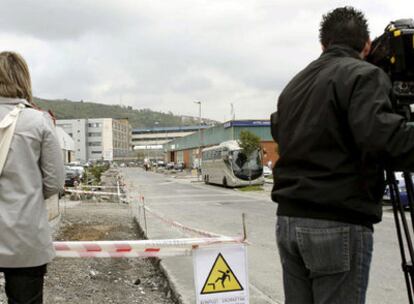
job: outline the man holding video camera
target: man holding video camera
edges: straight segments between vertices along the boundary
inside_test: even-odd
[[[392,88],[389,77],[379,68],[363,60],[369,54],[371,45],[367,22],[363,14],[352,7],[342,7],[334,10],[323,16],[320,28],[320,40],[323,52],[319,58],[312,62],[291,80],[280,95],[277,110],[272,116],[272,136],[279,146],[280,157],[274,168],[275,181],[271,199],[278,203],[276,235],[282,265],[286,303],[365,303],[373,245],[373,224],[380,222],[382,217],[381,201],[384,189],[384,168],[391,164],[397,169],[414,170],[414,128],[409,127],[403,117],[393,112],[391,100]]]

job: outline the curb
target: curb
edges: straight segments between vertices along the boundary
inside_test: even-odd
[[[171,298],[175,303],[180,304],[191,304],[189,303],[184,301],[178,290],[173,278],[169,273],[166,266],[164,264],[162,259],[155,258],[153,261],[155,262],[154,265],[159,268],[162,273],[165,277],[168,283],[168,286],[171,291]],[[134,217],[134,221],[137,226],[139,233],[143,238],[148,240],[148,238],[145,232],[136,218],[137,217]],[[159,261],[158,263],[155,261]]]

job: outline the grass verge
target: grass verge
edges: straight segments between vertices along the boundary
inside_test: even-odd
[[[263,186],[259,185],[252,185],[250,186],[240,187],[239,190],[244,192],[255,191],[264,191]]]

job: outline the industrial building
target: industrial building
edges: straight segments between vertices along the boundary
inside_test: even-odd
[[[163,145],[167,154],[166,155],[167,161],[171,161],[179,163],[184,163],[187,168],[195,167],[198,162],[199,149],[220,144],[225,141],[232,140],[238,140],[240,137],[240,132],[243,130],[247,130],[260,137],[263,154],[263,163],[267,165],[270,160],[274,164],[278,158],[277,151],[277,144],[273,141],[270,130],[270,120],[233,120],[205,129],[201,130],[184,137],[175,139]]]
[[[97,118],[93,119],[79,119],[57,120],[56,125],[62,128],[67,134],[73,138],[75,146],[75,160],[85,162],[89,160],[106,160],[111,161],[126,158],[131,150],[131,127],[127,119]]]
[[[201,129],[205,129],[210,126],[204,125],[196,126],[189,126],[167,127],[141,128],[132,129],[132,144],[136,153],[139,158],[164,159],[165,152],[164,149],[164,145],[169,142],[178,138],[184,137],[194,133]]]

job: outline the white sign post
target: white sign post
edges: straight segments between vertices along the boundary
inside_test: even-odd
[[[222,245],[218,247],[214,247],[198,248],[193,251],[194,275],[195,280],[196,296],[197,304],[249,304],[249,291],[247,267],[247,252],[245,244],[238,244],[236,245]]]

